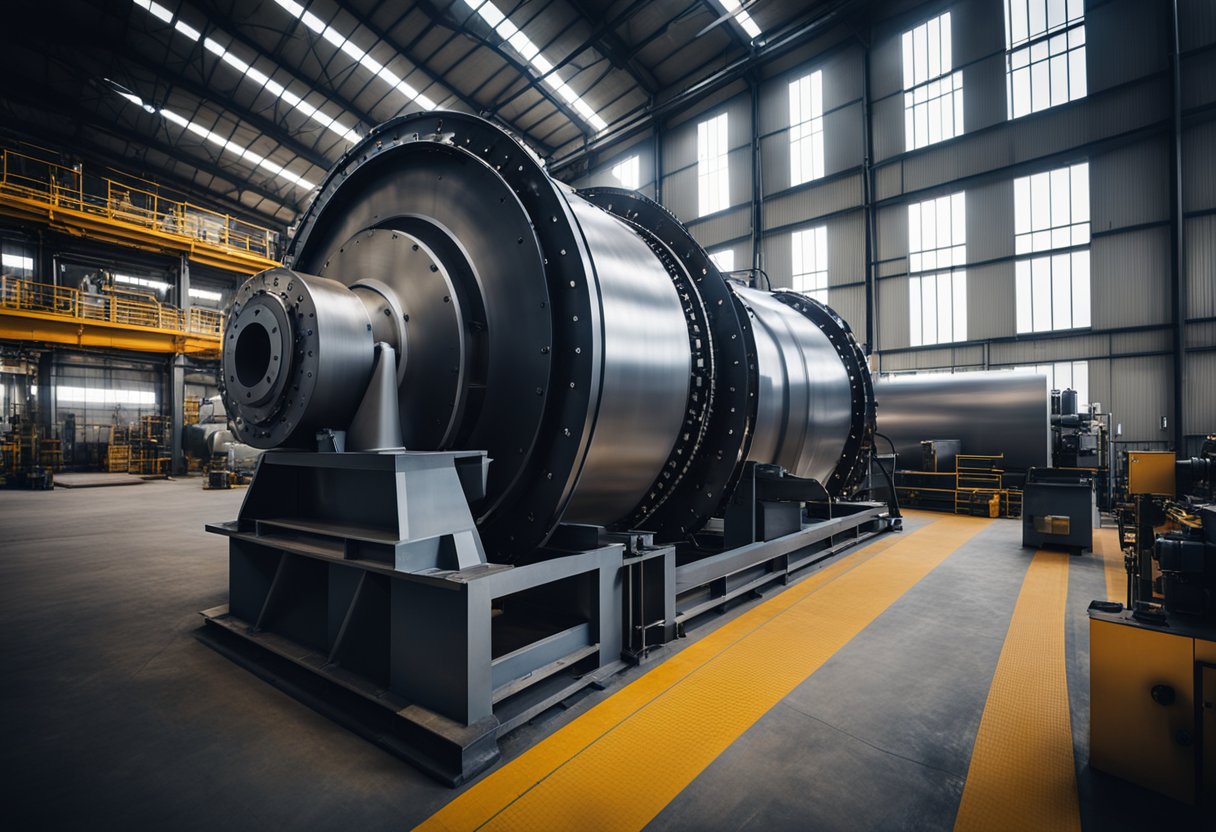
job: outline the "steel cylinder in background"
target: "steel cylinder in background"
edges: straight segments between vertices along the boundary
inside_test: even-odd
[[[403,439],[411,450],[485,449],[492,459],[485,499],[474,508],[490,557],[503,560],[543,544],[561,521],[654,531],[660,539],[679,539],[701,527],[728,500],[746,460],[779,464],[793,474],[818,479],[834,494],[847,494],[862,472],[874,419],[873,393],[864,357],[846,325],[830,309],[800,294],[747,289],[724,279],[685,228],[663,208],[636,193],[606,189],[577,192],[551,179],[537,159],[499,128],[474,116],[427,112],[396,119],[377,128],[331,171],[291,241],[285,268],[255,276],[241,289],[227,319],[232,333],[247,325],[256,305],[282,307],[286,322],[279,338],[294,360],[264,391],[258,408],[230,367],[261,360],[233,338],[225,341],[225,400],[236,417],[237,435],[254,445],[310,447],[316,429],[346,427],[370,375],[374,341],[390,342],[398,355],[398,401]],[[312,325],[315,297],[325,299],[324,321]]]

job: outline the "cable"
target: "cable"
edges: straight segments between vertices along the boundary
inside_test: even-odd
[[[877,456],[874,459],[887,481],[890,493],[890,499],[888,503],[890,516],[896,519],[902,518],[902,513],[899,505],[897,492],[893,480],[892,472],[890,474]],[[893,470],[897,462],[898,456],[893,441],[887,436],[875,430],[874,435],[887,441],[890,446],[893,459]]]

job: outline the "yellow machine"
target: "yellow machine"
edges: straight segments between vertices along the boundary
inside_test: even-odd
[[[1171,626],[1137,621],[1130,612],[1104,613],[1094,611],[1090,617],[1090,766],[1189,804],[1216,802],[1216,626],[1185,628],[1174,621]]]
[[[1175,477],[1176,454],[1171,451],[1129,451],[1127,455],[1127,490],[1129,495],[1143,494],[1172,496],[1176,494]]]

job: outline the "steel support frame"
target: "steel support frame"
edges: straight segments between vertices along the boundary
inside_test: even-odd
[[[590,685],[601,686],[628,663],[646,662],[697,617],[750,597],[772,582],[789,582],[796,573],[891,527],[885,505],[876,503],[809,504],[800,531],[722,551],[679,551],[676,545],[656,545],[646,533],[608,534],[594,527],[562,527],[549,545],[558,547],[508,565],[453,557],[458,547],[469,554],[475,536],[465,478],[444,467],[446,458],[485,457],[479,453],[311,453],[272,451],[264,455],[237,520],[206,527],[229,538],[230,604],[202,612],[208,625],[200,638],[275,685],[451,786],[466,782],[499,759],[498,738]],[[427,525],[438,516],[439,533],[412,537],[420,518],[406,515],[421,501]],[[438,470],[446,479],[411,479]],[[284,488],[289,483],[310,483],[312,488]]]

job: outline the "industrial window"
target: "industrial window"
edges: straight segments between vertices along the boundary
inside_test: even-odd
[[[109,406],[120,405],[156,405],[156,394],[152,390],[112,389],[61,385],[56,387],[56,399],[61,403],[68,402]]]
[[[20,277],[30,277],[33,273],[33,257],[6,251],[0,254],[0,265],[4,274]]]
[[[726,209],[729,205],[728,128],[728,117],[725,112],[698,125],[697,149],[698,157],[698,199],[699,215],[702,216]]]
[[[966,251],[966,210],[965,193],[961,192],[909,206],[909,298],[910,344],[916,346],[967,340]]]
[[[188,291],[189,298],[219,303],[224,298],[220,292],[192,287],[190,287]]]
[[[1013,119],[1086,96],[1087,88],[1084,12],[1084,0],[1005,0],[1007,50],[1006,55],[1007,99],[1008,118]]]
[[[171,288],[169,283],[162,281],[122,274],[114,274],[114,279],[115,283],[131,285],[151,289],[159,293],[167,292]]]
[[[791,236],[792,248],[792,289],[827,304],[828,286],[827,255],[827,232],[826,225],[794,232]]]
[[[1088,162],[1015,179],[1015,252],[1019,257],[1015,264],[1016,322],[1018,333],[1026,333],[1087,327],[1091,325],[1090,244],[1090,219]]]
[[[790,117],[791,187],[822,177],[824,172],[823,115],[822,71],[817,71],[789,83]]]
[[[637,190],[640,183],[640,164],[638,155],[634,155],[613,166],[611,170],[613,177],[625,188],[632,190]]]
[[[734,270],[734,253],[733,249],[724,249],[708,253],[711,260],[718,269],[723,272],[729,272]]]
[[[947,12],[902,34],[905,127],[905,150],[912,150],[961,135],[963,131],[963,83],[961,71],[952,72],[951,14]]]
[[[1078,404],[1083,406],[1089,404],[1089,365],[1087,361],[1080,360],[1028,365],[1022,365],[1014,368],[1015,371],[1040,373],[1047,377],[1049,389],[1056,390],[1072,389],[1077,392]]]

